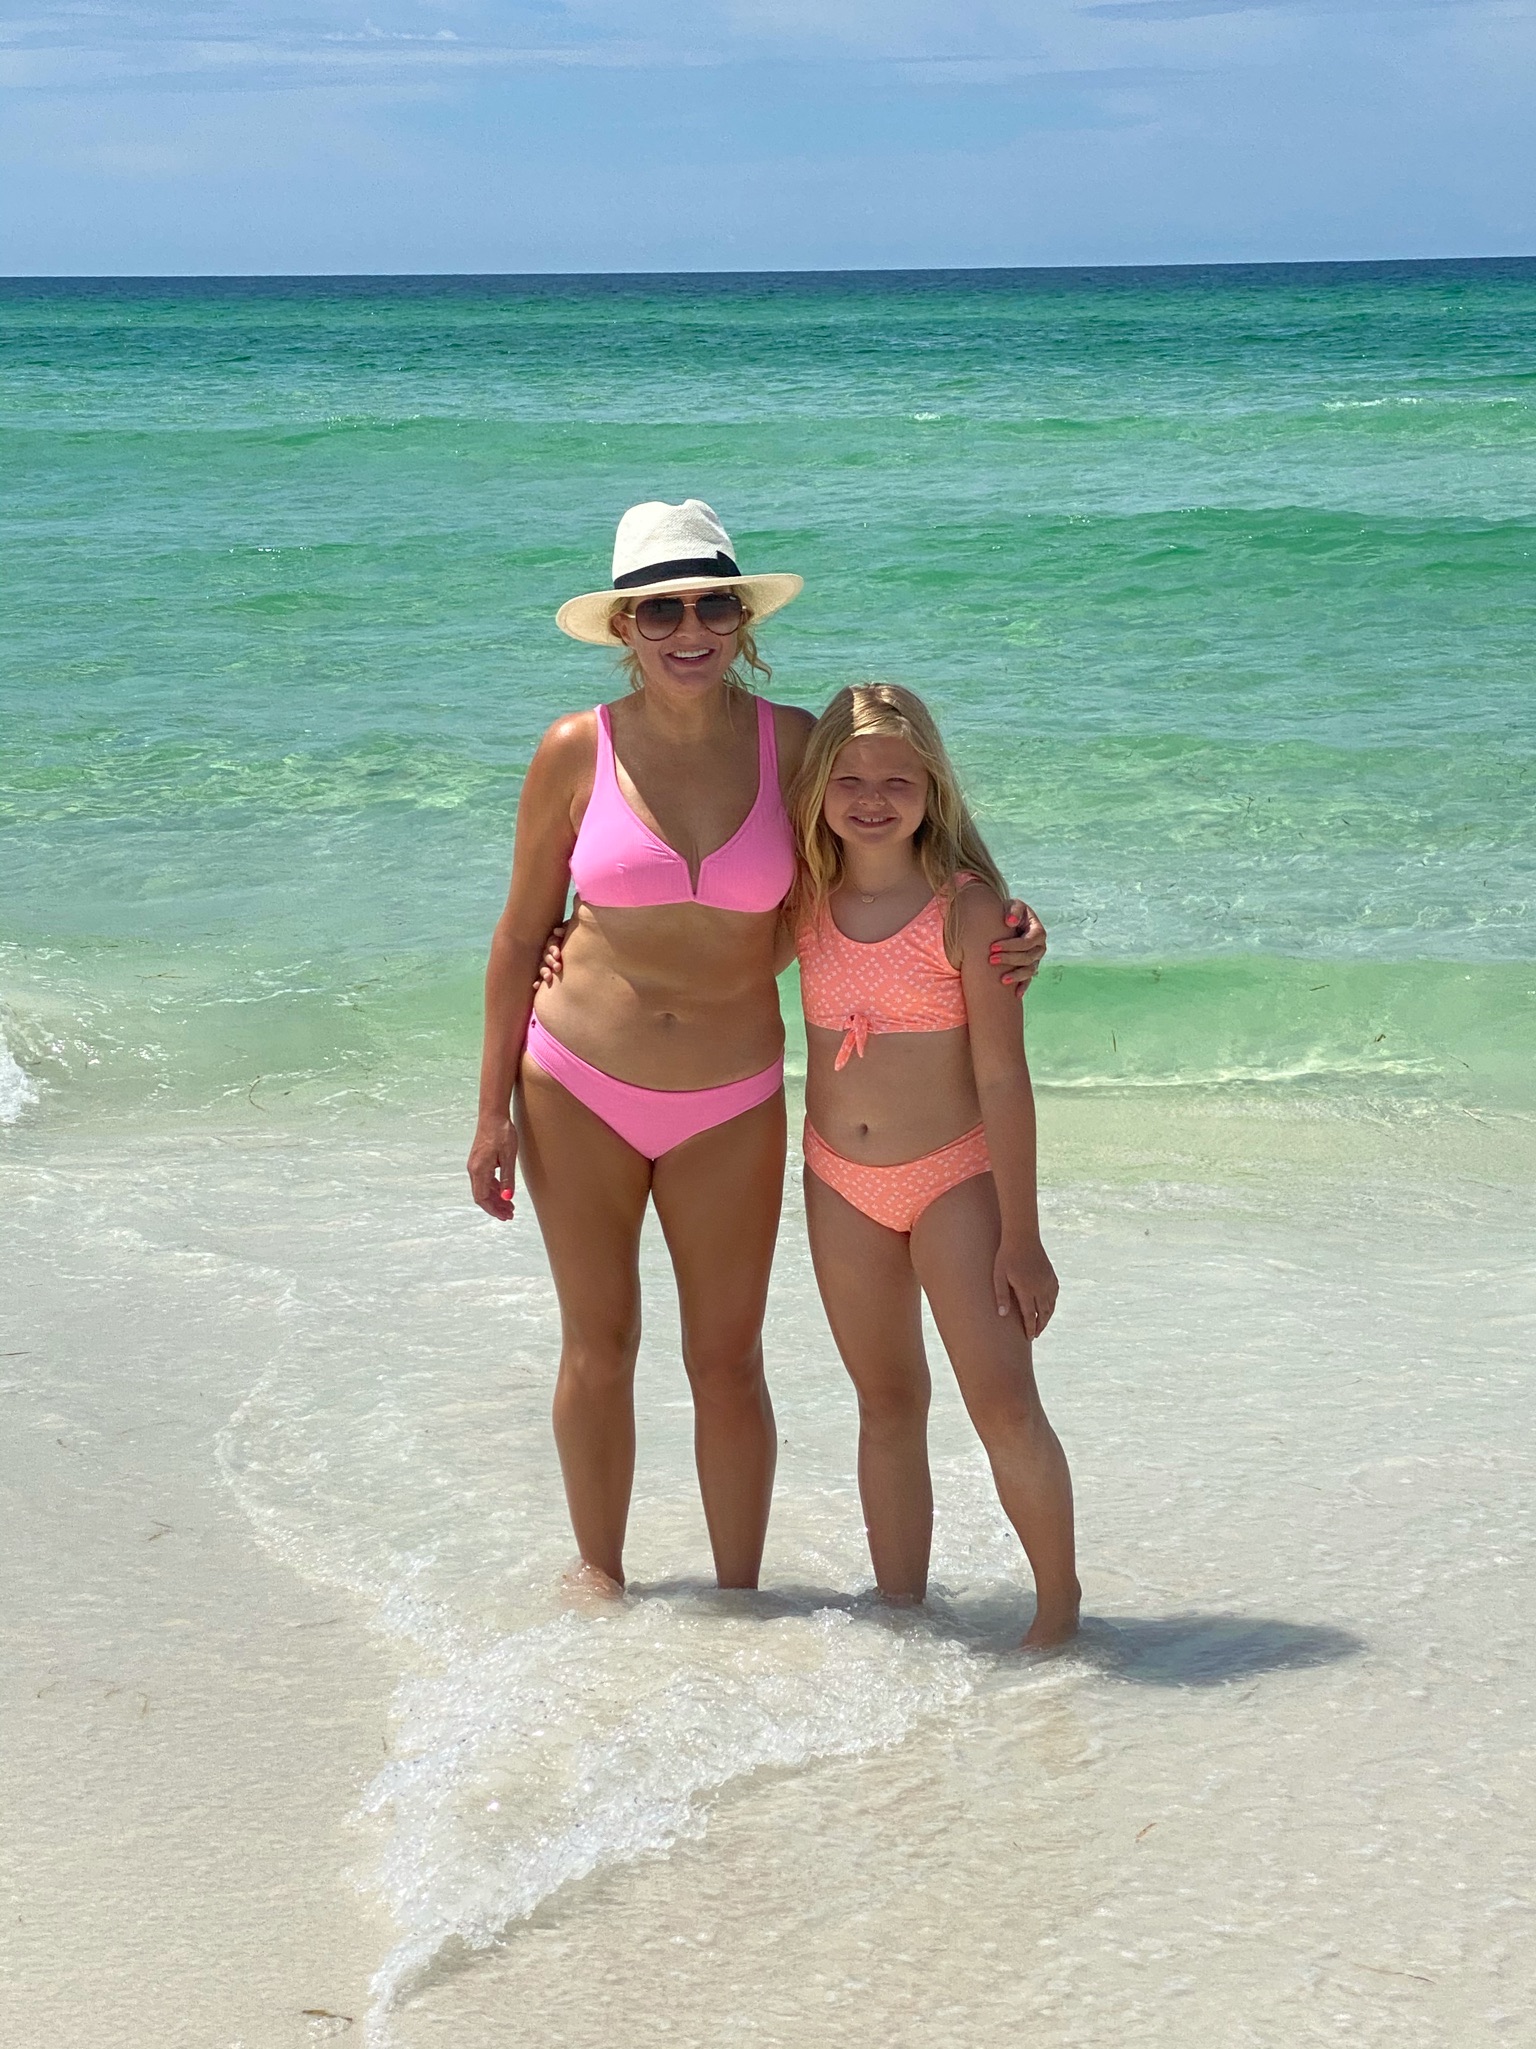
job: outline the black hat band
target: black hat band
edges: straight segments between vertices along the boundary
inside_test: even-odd
[[[739,577],[741,573],[735,561],[727,554],[720,552],[712,558],[691,558],[649,565],[614,578],[612,587],[617,591],[657,582],[673,581],[691,577]]]

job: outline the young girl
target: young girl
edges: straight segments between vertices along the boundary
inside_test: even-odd
[[[1064,1642],[1079,1625],[1071,1484],[1064,1453],[1038,1399],[1030,1349],[1054,1310],[1059,1285],[1038,1233],[1034,1107],[1017,1000],[990,963],[1008,892],[970,817],[931,714],[910,690],[875,683],[841,691],[812,729],[793,800],[803,871],[797,899],[797,942],[809,1049],[804,1144],[808,1230],[818,1282],[838,1348],[857,1391],[860,1420],[858,1478],[877,1584],[885,1599],[912,1604],[925,1598],[933,1513],[925,1434],[930,1387],[921,1329],[919,1289],[926,1295],[970,1415],[988,1455],[999,1497],[1034,1569],[1038,1608],[1024,1645],[1037,1649]]]

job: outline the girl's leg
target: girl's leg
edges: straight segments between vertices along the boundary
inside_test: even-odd
[[[880,1591],[889,1601],[918,1602],[924,1598],[931,1544],[932,1502],[926,1438],[930,1383],[923,1342],[919,1294],[906,1237],[875,1223],[807,1169],[805,1178],[807,1225],[818,1284],[837,1346],[856,1389],[859,1408],[858,1478],[873,1566]]]
[[[785,1153],[785,1106],[782,1094],[681,1144],[655,1161],[651,1190],[674,1267],[679,1293],[684,1361],[694,1398],[696,1462],[718,1583],[723,1587],[757,1586],[770,1506],[777,1447],[774,1417],[764,1375],[762,1330],[772,1258],[782,1202]]]
[[[992,1286],[993,1265],[1001,1234],[994,1182],[989,1173],[968,1180],[935,1201],[920,1215],[910,1239],[912,1260],[927,1295],[969,1413],[988,1455],[1001,1502],[1027,1553],[1036,1582],[1038,1612],[1024,1642],[1033,1648],[1058,1643],[1075,1633],[1081,1594],[1075,1567],[1071,1480],[1064,1453],[1041,1405],[1034,1378],[1030,1345],[1015,1305],[1007,1317],[998,1317]]]
[[[651,1164],[557,1082],[528,1061],[517,1091],[519,1165],[537,1214],[555,1280],[562,1318],[562,1351],[553,1404],[554,1430],[575,1538],[585,1565],[623,1585],[622,1554],[634,1469],[633,1377],[640,1332],[638,1244],[650,1186]]]

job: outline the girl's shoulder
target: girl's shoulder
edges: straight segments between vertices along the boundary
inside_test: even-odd
[[[1001,901],[995,888],[985,877],[967,869],[956,870],[947,886],[949,895],[957,899],[980,892],[993,901]]]
[[[945,925],[946,954],[957,971],[968,955],[973,956],[1007,933],[1004,917],[1005,903],[992,883],[967,870],[959,870],[953,877],[947,891]]]
[[[945,893],[945,901],[953,906],[956,921],[962,926],[999,921],[1005,902],[991,882],[983,876],[961,869],[953,876]]]

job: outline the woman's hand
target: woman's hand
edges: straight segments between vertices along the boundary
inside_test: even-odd
[[[1006,1316],[1015,1301],[1027,1335],[1032,1341],[1041,1335],[1052,1317],[1059,1293],[1059,1281],[1038,1236],[1016,1239],[1004,1237],[994,1263],[994,1291],[999,1316]]]
[[[989,953],[990,964],[1003,970],[1001,977],[1003,984],[1016,987],[1021,997],[1036,973],[1047,947],[1046,930],[1035,912],[1021,900],[1011,899],[1006,908],[1005,923],[1011,928],[1018,927],[1014,936],[993,943]]]
[[[487,1214],[501,1220],[509,1220],[514,1214],[514,1176],[517,1153],[517,1134],[511,1119],[505,1117],[498,1120],[484,1121],[478,1126],[467,1163],[474,1202]]]
[[[574,911],[571,917],[554,926],[547,937],[541,958],[536,986],[553,987],[563,976],[563,945],[574,919]]]

